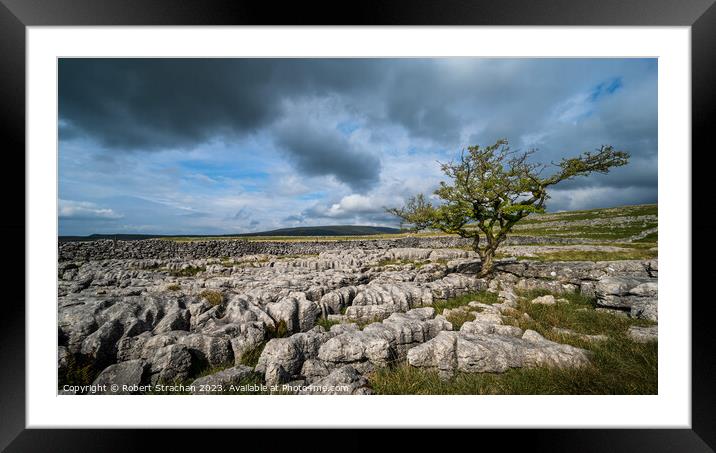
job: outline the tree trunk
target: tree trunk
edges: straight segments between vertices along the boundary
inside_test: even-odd
[[[492,273],[494,266],[494,258],[496,251],[499,242],[495,242],[488,239],[488,244],[485,248],[480,254],[481,262],[481,269],[477,276],[481,278],[485,277]]]

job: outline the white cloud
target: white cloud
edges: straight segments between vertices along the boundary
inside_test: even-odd
[[[87,202],[59,199],[59,217],[65,219],[77,219],[90,220],[94,219],[109,220],[113,220],[122,218],[122,215],[109,208],[102,208],[91,202]]]

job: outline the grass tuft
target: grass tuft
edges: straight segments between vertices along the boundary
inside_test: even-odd
[[[450,313],[446,318],[452,325],[455,331],[459,330],[465,322],[474,321],[475,319],[475,315],[467,311],[457,310]]]
[[[239,363],[246,366],[255,367],[258,363],[261,354],[266,345],[267,341],[262,341],[250,349],[244,352],[241,356]]]
[[[203,266],[188,266],[190,267],[169,272],[171,276],[180,277],[188,277],[197,275],[198,273],[206,271],[206,268]]]
[[[58,377],[58,389],[60,389],[65,385],[89,385],[94,381],[102,370],[90,359],[79,354],[72,354],[67,357],[66,367],[62,369]]]
[[[335,325],[339,324],[342,322],[335,320],[330,320],[327,318],[321,317],[316,323],[316,325],[322,326],[326,331],[329,331],[332,326]]]
[[[211,290],[204,290],[198,295],[203,299],[207,300],[207,302],[213,306],[219,305],[223,302],[224,298],[223,294],[219,291]]]
[[[445,309],[451,309],[465,306],[471,302],[475,301],[487,304],[493,304],[498,302],[497,294],[486,291],[478,291],[478,292],[466,294],[464,295],[452,298],[434,301],[432,306],[436,309],[436,314],[442,314]]]

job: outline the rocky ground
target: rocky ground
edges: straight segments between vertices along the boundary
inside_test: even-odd
[[[591,345],[610,340],[609,335],[580,332],[556,324],[547,332],[530,317],[531,307],[541,310],[582,310],[628,321],[627,341],[644,342],[656,341],[658,264],[656,259],[605,261],[547,261],[503,258],[493,278],[476,278],[480,263],[474,252],[458,248],[412,247],[339,247],[314,254],[265,253],[195,259],[177,258],[61,259],[58,269],[59,393],[169,393],[222,394],[253,393],[367,394],[376,393],[374,377],[399,366],[436,373],[445,381],[458,374],[503,373],[513,370],[538,368],[583,369],[594,366]],[[614,252],[618,245],[565,245],[507,246],[502,254],[534,257],[560,250]],[[576,308],[574,296],[590,302]]]

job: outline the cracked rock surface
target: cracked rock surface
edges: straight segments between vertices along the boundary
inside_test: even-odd
[[[135,385],[179,382],[206,385],[235,385],[257,376],[265,385],[296,384],[296,393],[371,394],[369,374],[376,369],[400,363],[439,370],[444,376],[459,372],[503,372],[511,368],[540,366],[579,367],[589,363],[588,351],[544,339],[536,332],[503,323],[503,317],[517,310],[517,290],[542,289],[558,294],[578,292],[594,295],[602,308],[634,317],[657,320],[657,261],[556,262],[500,261],[492,279],[476,278],[480,263],[474,252],[445,248],[443,243],[376,240],[335,247],[306,245],[303,254],[288,254],[277,243],[212,244],[190,247],[169,241],[138,241],[131,246],[120,242],[112,250],[103,240],[94,253],[87,245],[62,244],[58,272],[58,368],[63,373],[71,363],[90,363],[96,372],[94,383]],[[454,330],[449,309],[437,316],[433,305],[438,301],[486,290],[496,293],[499,303],[488,305],[476,301],[459,308],[475,317]],[[562,304],[560,297],[546,296],[536,303]],[[635,330],[633,338],[655,337],[657,332]],[[242,254],[223,254],[239,248]],[[199,378],[201,370],[215,370]]]

